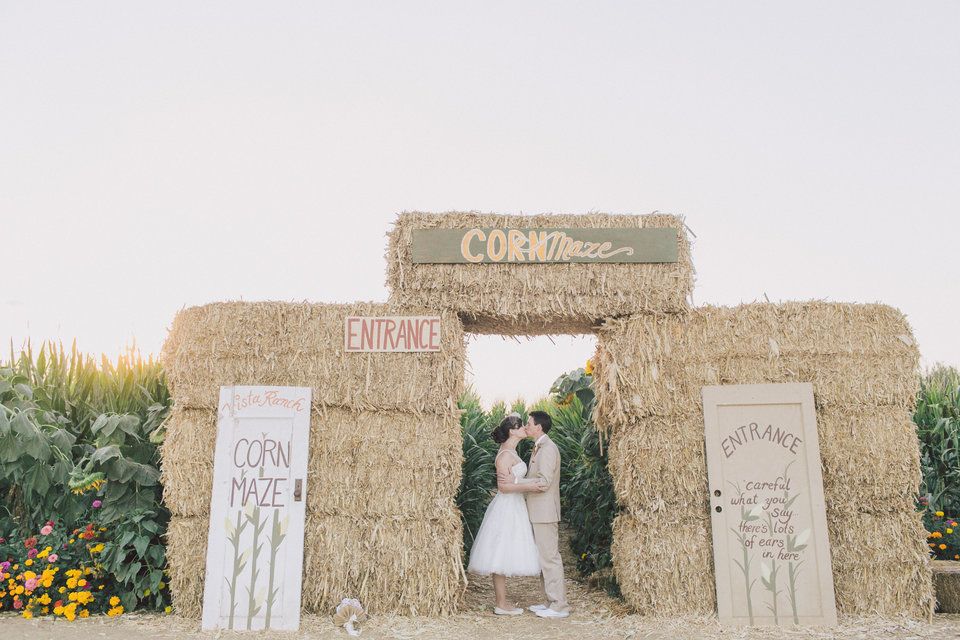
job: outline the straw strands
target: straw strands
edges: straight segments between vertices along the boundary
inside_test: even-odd
[[[648,586],[632,574],[648,553],[643,546],[658,535],[676,540],[674,527],[662,524],[660,513],[690,523],[701,521],[703,549],[692,549],[698,539],[685,540],[686,553],[706,553],[710,548],[701,390],[704,385],[798,382],[813,382],[838,608],[844,613],[926,616],[932,596],[924,533],[912,506],[920,480],[918,440],[910,417],[917,390],[918,352],[904,316],[896,310],[882,305],[796,303],[749,304],[731,308],[707,307],[676,315],[647,315],[611,320],[600,329],[594,376],[597,399],[595,417],[598,427],[610,436],[609,467],[623,512],[615,530],[615,565],[626,600],[639,611],[661,612]],[[852,587],[866,575],[877,581],[870,587]],[[700,612],[701,597],[691,598],[689,613]],[[671,594],[662,612],[675,612]]]
[[[305,532],[302,608],[305,613],[327,613],[347,595],[360,598],[368,610],[377,614],[444,615],[453,613],[463,594],[465,581],[461,560],[462,534],[459,513],[452,506],[429,519],[352,515],[332,516],[312,514],[307,517]],[[204,563],[209,522],[206,516],[173,518],[167,533],[167,551],[171,588],[177,613],[183,617],[198,618],[201,614],[205,568]]]
[[[178,313],[160,355],[177,405],[182,408],[216,408],[221,385],[254,384],[312,387],[314,406],[330,406],[364,410],[393,410],[440,413],[456,410],[455,401],[463,391],[465,355],[462,326],[454,313],[395,307],[386,304],[362,303],[347,305],[268,302],[225,302],[184,309]],[[380,316],[399,315],[441,315],[441,351],[425,353],[345,353],[344,348],[344,322],[348,315]]]
[[[935,592],[939,611],[943,613],[960,613],[960,563],[949,561],[936,560],[932,562]]]
[[[460,481],[462,462],[462,448],[457,415],[412,414],[400,412],[358,412],[342,409],[316,409],[312,411],[306,494],[308,512],[337,514],[363,503],[365,513],[387,516],[430,514],[450,506]],[[175,516],[205,515],[209,512],[218,414],[214,410],[174,409],[167,423],[167,435],[162,446],[162,476],[165,503]],[[417,491],[384,491],[390,487],[415,487]]]
[[[711,615],[716,612],[712,543],[708,514],[680,514],[676,511],[647,511],[635,515],[622,511],[614,521],[612,551],[614,571],[624,597],[633,610],[642,615],[667,616],[697,614]]]
[[[378,304],[341,305],[231,302],[187,309],[179,313],[162,351],[175,403],[161,452],[165,500],[173,515],[168,532],[168,561],[175,607],[182,616],[200,616],[217,425],[217,405],[220,385],[240,384],[306,386],[313,388],[306,495],[307,505],[303,592],[303,610],[325,613],[344,597],[359,597],[372,613],[445,614],[456,610],[466,585],[462,562],[462,525],[454,502],[462,471],[462,447],[456,399],[463,390],[465,356],[462,328],[456,314]],[[348,316],[441,315],[441,352],[428,353],[344,353],[344,319]]]
[[[682,217],[670,215],[541,215],[527,216],[453,212],[438,214],[408,212],[400,214],[390,235],[386,257],[391,302],[404,305],[437,307],[456,310],[464,321],[467,331],[475,333],[512,334],[590,333],[606,318],[649,312],[683,312],[689,308],[688,299],[693,287],[694,273],[690,255],[690,244]],[[678,228],[678,262],[661,264],[413,264],[411,250],[413,230],[437,228],[652,228]]]

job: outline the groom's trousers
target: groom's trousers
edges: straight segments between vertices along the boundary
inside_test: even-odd
[[[558,522],[550,523],[532,523],[535,541],[539,554],[539,559],[542,572],[541,577],[548,606],[555,611],[566,611],[568,607],[566,595],[563,564],[559,549],[558,532]]]

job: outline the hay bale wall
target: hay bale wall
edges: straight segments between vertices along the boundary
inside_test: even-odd
[[[161,451],[164,498],[173,515],[168,532],[168,557],[174,605],[180,616],[200,617],[216,433],[217,405],[220,385],[253,384],[308,386],[313,389],[306,495],[307,509],[302,605],[305,612],[327,613],[344,597],[359,597],[373,613],[445,614],[455,610],[464,590],[461,520],[454,501],[461,477],[462,448],[456,400],[464,388],[464,348],[462,326],[453,312],[441,314],[442,351],[435,353],[343,353],[343,326],[347,315],[437,315],[421,308],[406,309],[380,304],[343,305],[227,302],[186,309],[177,315],[162,353],[175,405]]]
[[[500,334],[590,333],[606,318],[648,312],[683,312],[689,308],[688,299],[693,287],[694,273],[690,253],[690,244],[682,218],[670,215],[546,215],[524,216],[452,212],[443,214],[401,213],[389,235],[387,255],[390,300],[396,304],[451,309],[459,313],[468,332]],[[678,228],[678,263],[666,264],[413,264],[411,249],[414,228],[491,228]]]
[[[813,382],[838,611],[842,613],[927,616],[932,602],[931,579],[924,531],[913,503],[920,480],[919,449],[911,414],[916,395],[919,354],[903,314],[885,305],[811,303],[749,304],[731,308],[703,307],[681,315],[644,315],[608,321],[600,331],[595,367],[596,423],[610,437],[609,465],[622,511],[615,525],[614,566],[626,600],[641,614],[714,613],[716,605],[713,572],[701,392],[703,385]],[[692,576],[691,558],[695,559],[703,576]]]

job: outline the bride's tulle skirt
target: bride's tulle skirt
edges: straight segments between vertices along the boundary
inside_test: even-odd
[[[510,577],[539,575],[541,571],[538,558],[538,551],[534,541],[532,526],[529,519],[526,502],[522,494],[510,494],[498,493],[489,504],[472,547],[468,569],[470,573],[481,575],[499,574]]]

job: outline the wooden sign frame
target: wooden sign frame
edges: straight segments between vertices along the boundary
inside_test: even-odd
[[[527,264],[602,263],[673,263],[678,261],[678,230],[674,228],[462,228],[458,229],[414,229],[412,233],[411,258],[414,264],[476,264],[487,263],[520,265]]]
[[[347,316],[344,323],[344,352],[374,352],[408,353],[413,352],[439,352],[441,348],[441,316]]]
[[[734,625],[836,625],[836,609],[813,390],[810,383],[707,386],[702,391],[719,622]]]

